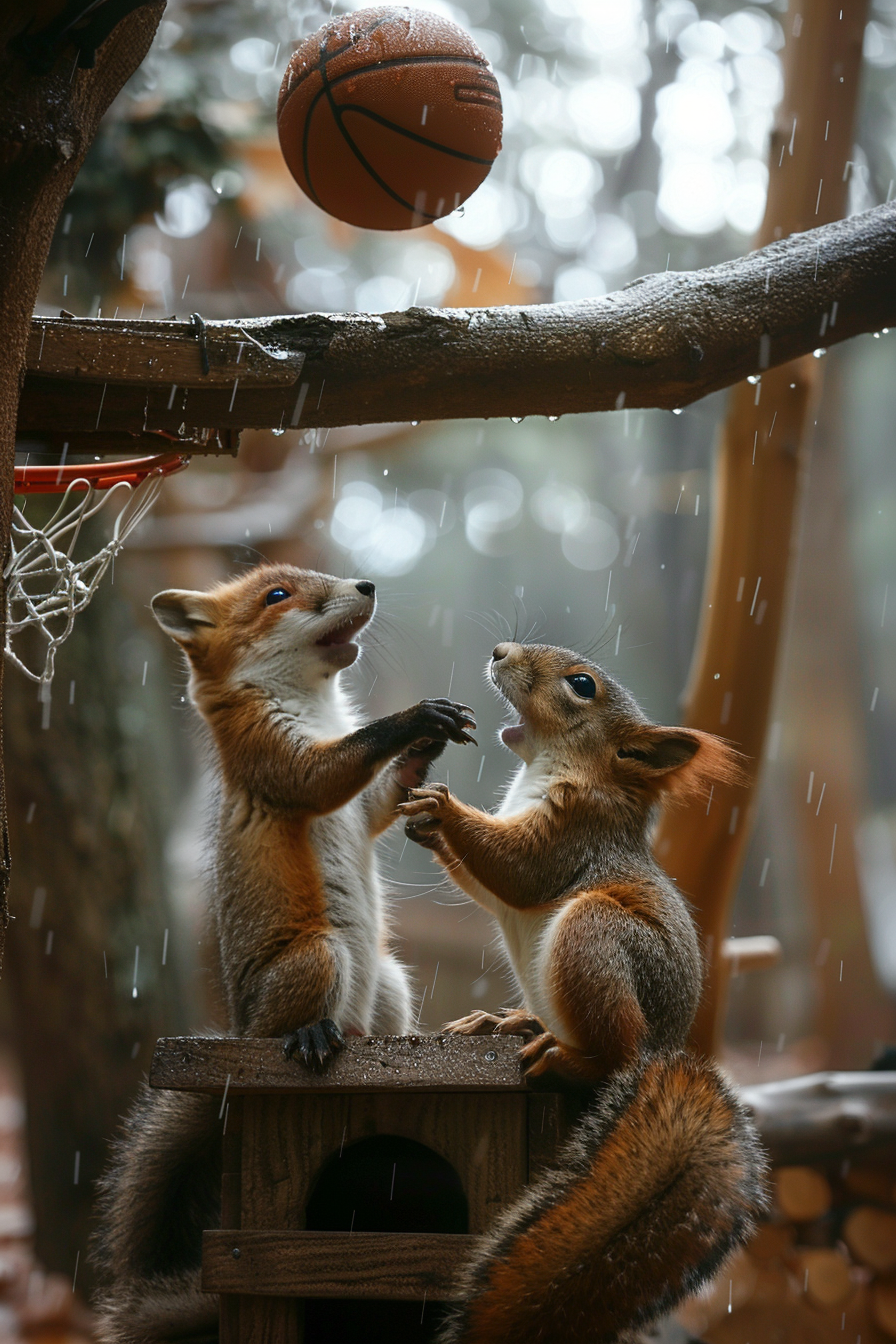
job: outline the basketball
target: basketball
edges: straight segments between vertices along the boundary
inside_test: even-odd
[[[282,156],[296,181],[313,202],[338,219],[367,229],[392,230],[420,227],[453,212],[484,180],[501,147],[502,107],[498,85],[486,58],[466,32],[454,23],[428,11],[386,5],[364,9],[329,22],[302,43],[289,61],[279,95],[277,119]]]

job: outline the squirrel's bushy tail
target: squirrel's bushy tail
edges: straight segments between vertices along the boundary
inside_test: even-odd
[[[607,1344],[658,1318],[711,1277],[731,1251],[746,1240],[765,1205],[765,1161],[750,1120],[715,1067],[681,1054],[655,1058],[612,1079],[563,1151],[558,1167],[536,1183],[505,1217],[467,1272],[464,1299],[445,1326],[441,1344],[585,1344]]]
[[[98,1305],[98,1337],[102,1344],[203,1344],[217,1339],[217,1298],[200,1290],[201,1230],[218,1225],[221,1175],[221,1123],[217,1116],[220,1104],[215,1098],[189,1093],[155,1092],[144,1086],[114,1145],[112,1162],[100,1185],[101,1232],[94,1247],[94,1257],[103,1271],[106,1289]]]

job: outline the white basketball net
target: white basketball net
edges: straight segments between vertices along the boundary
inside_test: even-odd
[[[3,573],[7,586],[7,619],[5,635],[5,656],[40,687],[39,698],[47,702],[54,673],[56,652],[72,631],[75,617],[86,608],[130,532],[140,523],[155,501],[165,477],[154,472],[135,485],[123,481],[106,489],[75,490],[76,482],[69,484],[50,520],[34,527],[17,506],[13,510],[9,560]],[[83,525],[110,503],[116,497],[119,508],[109,541],[96,553],[76,561],[74,554]],[[17,637],[29,627],[39,630],[44,646],[33,658],[34,666],[28,666],[12,647]]]

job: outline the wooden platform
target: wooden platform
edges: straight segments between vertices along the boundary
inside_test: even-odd
[[[273,1093],[394,1092],[528,1091],[518,1059],[523,1038],[507,1036],[445,1036],[349,1037],[343,1050],[323,1074],[313,1074],[298,1061],[285,1058],[280,1039],[205,1037],[163,1038],[158,1041],[149,1074],[152,1087],[223,1094]]]
[[[557,1093],[532,1090],[524,1080],[519,1061],[520,1037],[419,1036],[351,1039],[322,1076],[285,1057],[280,1040],[195,1037],[159,1040],[150,1072],[151,1086],[207,1093],[219,1099],[223,1145],[222,1228],[206,1230],[203,1241],[203,1287],[220,1295],[220,1344],[297,1344],[305,1338],[305,1300],[318,1299],[317,1321],[339,1301],[378,1303],[377,1311],[392,1311],[390,1304],[421,1302],[435,1322],[438,1303],[458,1297],[458,1273],[468,1261],[478,1238],[552,1160],[574,1114],[576,1105]],[[345,1201],[345,1178],[350,1171],[361,1188]],[[394,1335],[409,1344],[404,1325]]]

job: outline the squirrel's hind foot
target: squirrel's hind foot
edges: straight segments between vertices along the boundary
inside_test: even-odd
[[[482,1035],[499,1034],[520,1035],[528,1040],[543,1034],[545,1029],[541,1021],[522,1009],[500,1010],[497,1015],[477,1010],[463,1018],[444,1024],[442,1031],[451,1034]]]
[[[330,1019],[326,1018],[317,1023],[299,1028],[286,1036],[283,1045],[284,1054],[288,1059],[299,1058],[303,1065],[315,1072],[322,1073],[345,1045],[345,1037],[336,1023]]]

